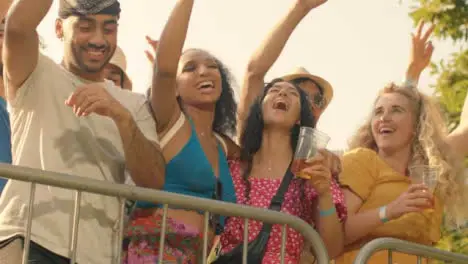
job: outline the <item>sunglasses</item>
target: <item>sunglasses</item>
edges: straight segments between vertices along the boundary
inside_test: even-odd
[[[317,94],[310,96],[312,95],[308,95],[308,98],[313,107],[320,109],[323,109],[325,105],[326,101],[324,97],[321,93],[317,93]]]

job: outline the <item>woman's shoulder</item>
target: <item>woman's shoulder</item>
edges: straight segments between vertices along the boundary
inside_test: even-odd
[[[343,156],[343,158],[344,160],[348,159],[357,160],[365,160],[374,159],[376,156],[377,158],[377,154],[374,150],[367,148],[356,148],[346,152]]]
[[[240,156],[240,148],[231,137],[227,136],[223,134],[216,134],[218,138],[221,142],[223,144],[223,148],[228,159],[238,159]]]

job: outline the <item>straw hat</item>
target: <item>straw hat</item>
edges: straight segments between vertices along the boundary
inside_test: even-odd
[[[124,81],[122,85],[123,86],[122,88],[128,89],[132,90],[132,85],[131,81],[126,72],[127,63],[126,58],[126,57],[123,51],[120,47],[116,47],[116,49],[113,56],[109,62],[109,63],[114,65],[121,69],[124,75]]]
[[[293,70],[293,71],[286,75],[280,78],[286,81],[290,81],[301,78],[307,78],[312,80],[316,82],[320,87],[322,89],[325,100],[325,104],[323,109],[326,109],[333,97],[333,89],[330,83],[324,79],[318,76],[310,74],[304,67],[300,67]]]

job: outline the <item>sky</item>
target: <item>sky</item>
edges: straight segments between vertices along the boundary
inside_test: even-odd
[[[369,115],[377,92],[387,83],[392,81],[401,82],[409,60],[410,44],[410,35],[414,28],[413,22],[408,16],[410,0],[363,0],[357,1],[331,0],[310,13],[295,30],[281,56],[267,75],[267,80],[283,75],[298,66],[303,66],[310,72],[328,80],[334,88],[334,98],[317,125],[318,129],[328,134],[332,138],[328,146],[333,149],[344,149],[349,139]],[[295,0],[199,0],[195,2],[186,44],[187,48],[202,48],[211,52],[218,57],[229,67],[240,85],[249,58],[271,29],[287,11]],[[144,54],[144,50],[148,48],[145,41],[145,34],[157,40],[176,1],[164,0],[121,0],[122,12],[119,24],[119,43],[127,57],[127,72],[132,79],[134,90],[141,93],[145,92],[151,77],[151,67]],[[55,37],[54,26],[57,11],[56,0],[54,6],[39,27],[39,32],[47,46],[45,53],[59,62],[62,55],[62,43]],[[452,43],[434,41],[435,49],[432,60],[437,61],[448,56],[457,49]],[[430,87],[434,80],[426,69],[420,80],[420,88],[427,93],[434,92]]]

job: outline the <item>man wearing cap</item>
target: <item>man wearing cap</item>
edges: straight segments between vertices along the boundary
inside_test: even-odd
[[[125,54],[121,48],[117,46],[117,47],[112,58],[109,62],[104,69],[104,78],[113,82],[117,86],[123,89],[132,90],[132,83],[126,72],[127,63]]]
[[[150,188],[160,188],[164,183],[164,159],[158,146],[155,124],[144,97],[116,87],[112,82],[104,80],[103,69],[112,57],[116,48],[118,20],[120,13],[120,6],[118,0],[59,0],[59,17],[56,21],[55,30],[57,37],[63,41],[64,55],[60,66],[38,51],[38,39],[36,29],[51,7],[53,0],[17,0],[10,10],[7,21],[4,51],[5,73],[7,80],[7,98],[11,107],[12,135],[14,164],[105,181],[123,183],[126,168],[137,185]],[[69,263],[69,257],[75,192],[57,187],[37,185],[35,191],[29,261],[36,263]],[[115,263],[116,248],[121,246],[118,237],[120,202],[118,198],[82,193],[77,248],[77,262],[81,264],[98,264]],[[4,254],[13,259],[7,263],[17,264],[21,257],[31,183],[10,180],[0,199],[0,263]]]

